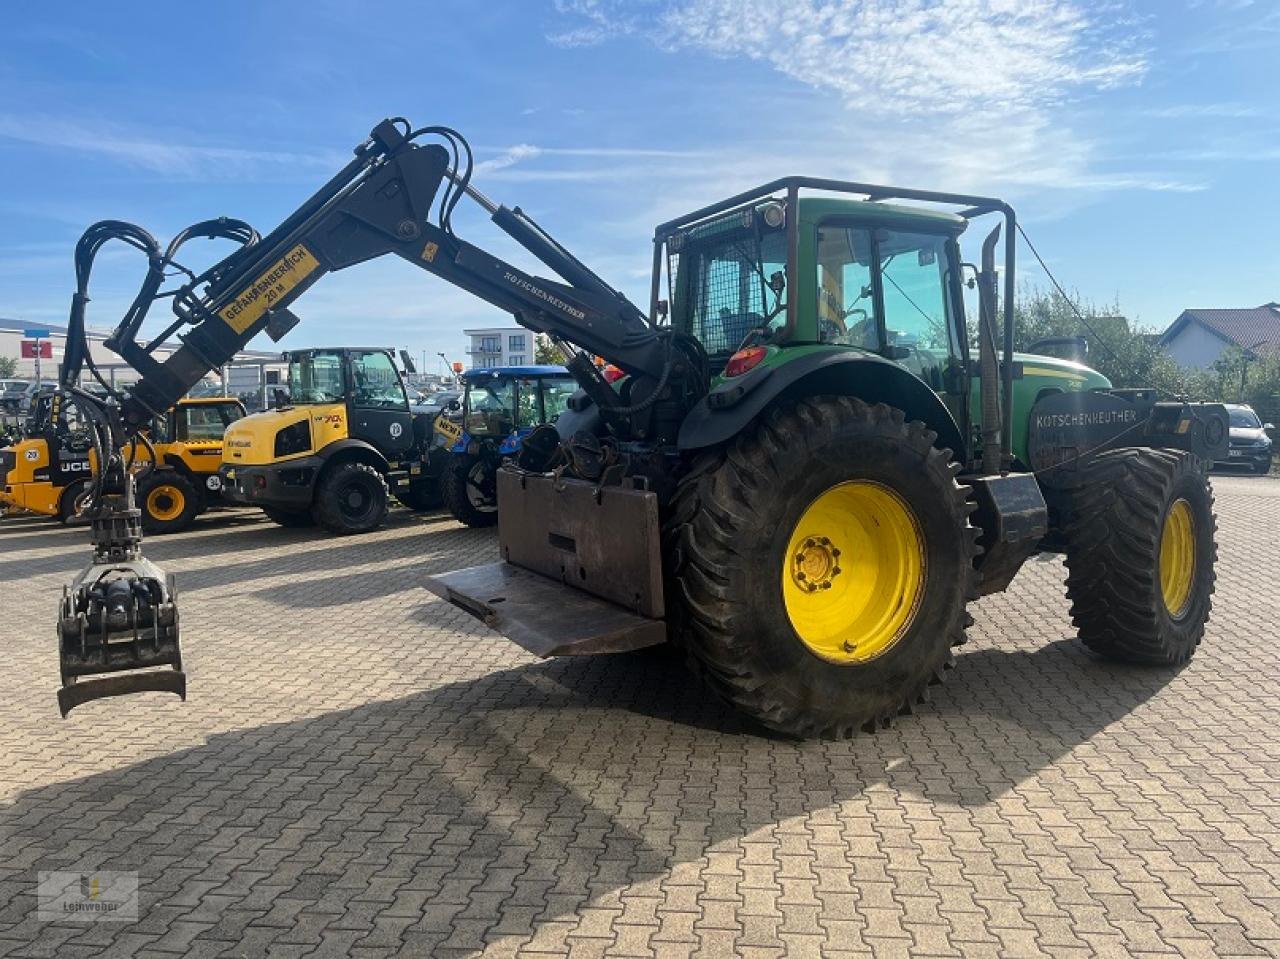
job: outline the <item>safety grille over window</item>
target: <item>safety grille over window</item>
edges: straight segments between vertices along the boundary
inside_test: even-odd
[[[668,270],[674,321],[700,341],[711,356],[733,353],[751,330],[779,322],[785,307],[785,287],[780,294],[769,287],[774,274],[785,275],[786,241],[783,230],[763,230],[749,210],[698,229],[668,244]]]

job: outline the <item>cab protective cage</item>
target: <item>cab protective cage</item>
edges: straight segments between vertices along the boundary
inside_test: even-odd
[[[1002,356],[999,371],[1000,468],[1008,470],[1013,462],[1012,439],[1012,409],[1014,366],[1014,308],[1016,277],[1016,213],[1010,205],[996,198],[965,194],[903,188],[849,181],[799,176],[790,176],[777,179],[660,224],[655,228],[650,297],[650,316],[653,323],[658,323],[661,300],[664,253],[673,237],[719,217],[755,207],[763,201],[777,200],[780,192],[785,191],[784,202],[788,276],[793,284],[798,277],[800,236],[798,211],[801,190],[858,195],[870,203],[898,200],[957,207],[951,212],[967,221],[995,213],[1003,216],[1004,236],[1004,285],[1001,307],[1003,330]],[[788,294],[785,305],[786,324],[783,329],[789,333],[797,327],[798,297]],[[979,316],[979,336],[983,336],[985,319]],[[966,365],[965,376],[969,380],[969,370]],[[982,390],[989,389],[984,380]]]

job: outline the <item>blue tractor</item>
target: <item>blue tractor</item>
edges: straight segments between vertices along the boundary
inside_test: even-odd
[[[554,423],[566,408],[569,398],[579,386],[563,366],[535,365],[473,369],[460,376],[464,387],[459,419],[457,406],[452,418],[446,413],[437,420],[436,429],[451,455],[442,475],[441,490],[444,504],[459,521],[473,527],[494,525],[497,521],[497,470],[505,458],[516,456],[525,437],[539,425]]]

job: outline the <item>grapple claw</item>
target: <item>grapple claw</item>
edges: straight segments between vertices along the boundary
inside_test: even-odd
[[[124,477],[124,492],[118,500],[106,502],[93,513],[94,561],[64,590],[57,627],[61,678],[58,701],[62,717],[77,706],[96,699],[147,691],[174,692],[185,701],[186,685],[179,642],[179,622],[173,580],[141,555],[140,511],[133,507],[133,479]]]

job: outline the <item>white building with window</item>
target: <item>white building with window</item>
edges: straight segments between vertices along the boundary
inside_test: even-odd
[[[518,327],[466,329],[463,333],[471,339],[467,352],[470,368],[480,369],[504,366],[528,365],[535,363],[534,332]]]

